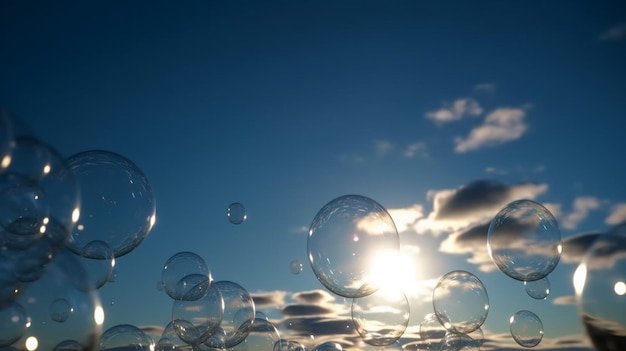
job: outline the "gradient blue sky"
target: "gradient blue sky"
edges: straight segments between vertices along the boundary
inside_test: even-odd
[[[107,308],[106,327],[121,323],[166,326],[172,301],[155,287],[166,259],[180,251],[194,251],[206,260],[216,280],[232,280],[275,303],[258,306],[278,321],[280,307],[307,301],[305,292],[323,288],[315,278],[306,259],[306,232],[319,208],[341,194],[359,194],[373,198],[392,212],[405,249],[413,251],[420,281],[431,288],[440,276],[454,269],[468,269],[482,279],[490,295],[491,309],[482,330],[492,342],[482,348],[490,349],[502,344],[515,348],[508,334],[508,317],[520,309],[534,310],[543,320],[546,338],[537,348],[573,348],[588,345],[573,300],[572,274],[581,256],[566,253],[551,276],[552,292],[546,302],[529,299],[520,283],[507,278],[490,263],[483,240],[463,240],[463,232],[487,222],[506,202],[527,197],[545,204],[557,218],[564,238],[587,232],[602,231],[626,219],[626,169],[622,163],[626,109],[626,7],[623,1],[561,1],[539,2],[487,1],[212,1],[158,2],[146,1],[38,2],[9,0],[0,4],[0,104],[31,127],[32,133],[68,156],[84,150],[103,149],[117,152],[134,161],[150,179],[157,201],[157,224],[141,246],[117,261],[118,280],[100,289]],[[226,207],[235,200],[246,205],[249,220],[237,227],[226,220]],[[288,264],[295,258],[305,263],[302,275],[291,275]],[[340,311],[331,295],[319,303]],[[422,319],[414,312],[410,324],[415,327]],[[460,189],[473,190],[470,197]]]

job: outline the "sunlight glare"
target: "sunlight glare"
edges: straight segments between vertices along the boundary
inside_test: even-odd
[[[38,346],[38,340],[36,337],[32,336],[31,336],[26,339],[25,344],[26,349],[29,351],[37,350]]]
[[[385,251],[376,254],[371,261],[370,271],[373,277],[372,281],[376,282],[379,287],[398,287],[404,291],[407,296],[414,291],[417,284],[417,273],[415,269],[415,263],[412,258],[404,254],[390,251]]]
[[[617,295],[624,296],[622,295],[626,294],[626,283],[620,281],[614,284],[614,290]]]
[[[587,273],[587,269],[585,263],[581,263],[577,268],[574,273],[573,278],[573,284],[576,293],[579,297],[582,293],[585,282]]]

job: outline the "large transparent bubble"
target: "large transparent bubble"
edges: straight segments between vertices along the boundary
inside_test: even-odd
[[[365,343],[375,346],[385,346],[390,345],[397,341],[404,333],[408,325],[410,314],[409,302],[403,291],[397,287],[383,287],[374,293],[365,297],[353,299],[351,308],[352,318],[355,328]]]
[[[94,240],[104,241],[113,251],[115,257],[120,257],[134,250],[149,234],[156,220],[155,214],[156,208],[154,195],[147,178],[137,165],[125,157],[110,151],[95,150],[82,152],[69,157],[67,161],[78,183],[81,193],[81,212],[79,221],[70,238],[69,247],[75,253],[86,256],[85,245]]]
[[[540,279],[552,272],[559,262],[562,250],[562,237],[556,220],[549,210],[540,204],[530,200],[518,200],[509,204],[494,217],[488,229],[488,249],[491,259],[500,270],[508,276],[517,280],[526,281],[532,281]]]
[[[195,253],[191,252],[178,252],[169,258],[164,265],[161,273],[162,285],[166,293],[174,300],[187,300],[192,301],[202,298],[206,293],[210,287],[213,280],[211,273],[204,259]]]
[[[462,333],[467,334],[481,327],[487,317],[489,309],[489,300],[486,289],[480,279],[473,274],[469,272],[461,270],[456,270],[448,273],[440,278],[433,291],[433,305],[435,314],[442,325],[448,330],[457,333]]]
[[[81,344],[84,350],[95,350],[104,320],[104,313],[96,290],[90,288],[85,272],[75,255],[66,250],[61,250],[55,256],[44,268],[44,272],[38,280],[31,282],[20,296],[17,301],[23,308],[30,324],[20,339],[14,342],[11,346],[19,350],[31,349],[34,344],[38,345],[37,350],[51,350],[61,342],[67,340],[72,340]]]
[[[399,254],[399,235],[391,216],[383,206],[368,197],[357,195],[346,195],[337,198],[324,205],[316,215],[309,230],[307,243],[308,257],[312,268],[317,278],[328,290],[342,297],[355,298],[363,297],[371,294],[380,288],[381,282],[378,274],[379,268],[375,266],[377,257],[383,253],[391,255]]]
[[[597,350],[604,351],[626,350],[626,231],[619,230],[597,236],[574,274],[574,284],[580,317],[588,335]]]

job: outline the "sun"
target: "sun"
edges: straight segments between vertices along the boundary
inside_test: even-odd
[[[371,277],[370,281],[380,287],[396,287],[402,289],[407,296],[416,291],[416,287],[420,284],[420,277],[416,268],[416,264],[412,257],[404,253],[387,250],[372,254],[370,268]]]

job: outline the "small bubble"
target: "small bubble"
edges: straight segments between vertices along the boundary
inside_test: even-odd
[[[227,217],[230,223],[238,225],[246,221],[247,217],[246,210],[244,205],[238,202],[234,202],[229,205],[227,209]]]
[[[514,340],[520,345],[526,347],[533,347],[539,344],[543,337],[544,332],[543,325],[539,317],[531,311],[522,310],[515,313],[510,319],[510,332]]]
[[[303,265],[302,264],[299,260],[295,259],[290,262],[290,273],[296,275],[301,273],[303,269]]]
[[[524,286],[526,291],[529,296],[535,299],[540,300],[546,300],[550,292],[550,283],[548,278],[545,277],[538,280],[532,281],[527,282],[527,281],[524,282]]]
[[[53,321],[61,323],[65,322],[69,318],[71,311],[71,307],[68,301],[65,298],[56,299],[50,303],[50,317]]]

